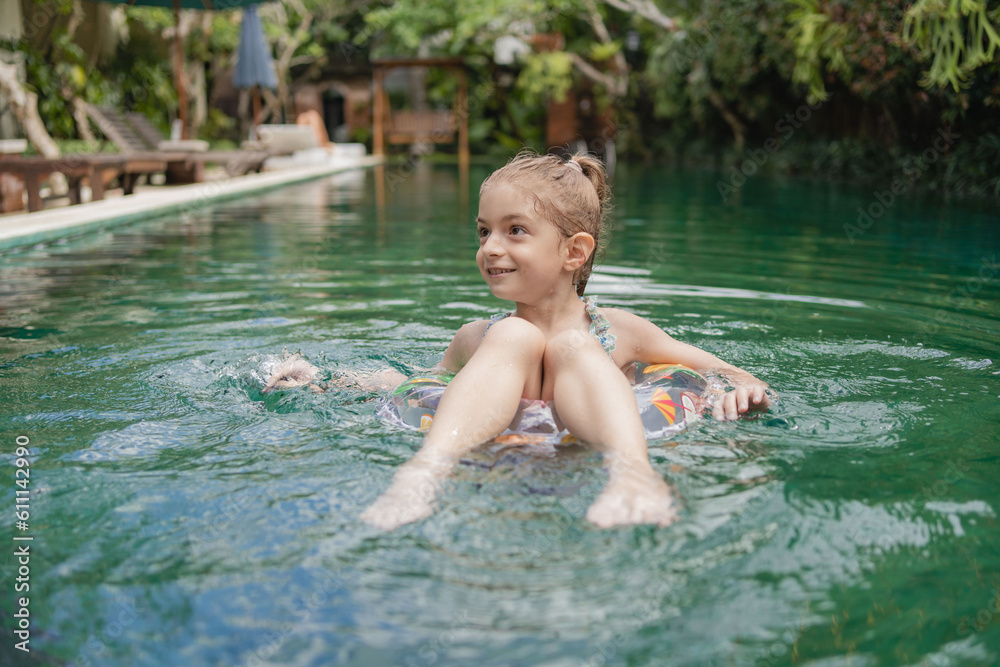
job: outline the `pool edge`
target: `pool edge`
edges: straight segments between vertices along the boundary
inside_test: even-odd
[[[346,162],[294,168],[166,188],[162,191],[149,192],[0,218],[0,252],[132,222],[141,219],[157,217],[178,211],[188,211],[199,207],[237,197],[248,192],[258,193],[288,185],[309,181],[350,170],[368,168],[385,162],[382,156],[366,156]]]

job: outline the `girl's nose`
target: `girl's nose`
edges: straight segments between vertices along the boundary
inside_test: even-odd
[[[490,234],[487,238],[483,245],[483,252],[488,255],[494,256],[502,254],[503,248],[499,238],[496,234]]]

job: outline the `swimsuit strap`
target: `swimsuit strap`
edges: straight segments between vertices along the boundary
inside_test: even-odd
[[[586,311],[592,320],[589,331],[600,343],[609,356],[616,349],[616,336],[610,332],[611,324],[604,315],[598,312],[595,299],[591,297],[579,297],[584,303]],[[493,324],[513,315],[513,311],[506,313],[499,313],[491,316],[484,335]]]
[[[592,297],[580,297],[584,302],[586,311],[591,317],[590,333],[597,338],[606,352],[610,355],[615,350],[616,344],[616,336],[610,332],[611,324],[604,315],[598,312],[596,304],[596,299]]]

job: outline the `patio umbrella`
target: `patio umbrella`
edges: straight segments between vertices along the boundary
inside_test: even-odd
[[[238,57],[232,82],[237,88],[253,90],[254,127],[260,125],[261,117],[260,88],[265,87],[272,89],[278,88],[270,48],[265,39],[259,17],[256,10],[256,5],[250,5],[244,9],[241,27]]]
[[[179,25],[179,16],[181,8],[210,11],[220,11],[260,4],[262,0],[196,0],[99,0],[115,4],[165,7],[173,9],[175,25]],[[182,131],[182,138],[187,138],[188,131],[187,122],[187,100],[185,83],[183,77],[183,58],[182,47],[179,30],[175,30],[174,39],[174,61],[173,65],[175,82],[178,94],[178,117],[181,121]]]

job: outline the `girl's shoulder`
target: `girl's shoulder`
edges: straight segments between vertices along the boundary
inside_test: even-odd
[[[613,307],[597,307],[597,312],[604,316],[613,327],[622,328],[631,328],[649,321],[626,310]]]
[[[616,336],[619,346],[625,346],[631,349],[645,347],[655,340],[665,335],[661,328],[647,319],[623,309],[610,307],[598,307],[598,312],[605,317],[609,324],[610,332]]]

